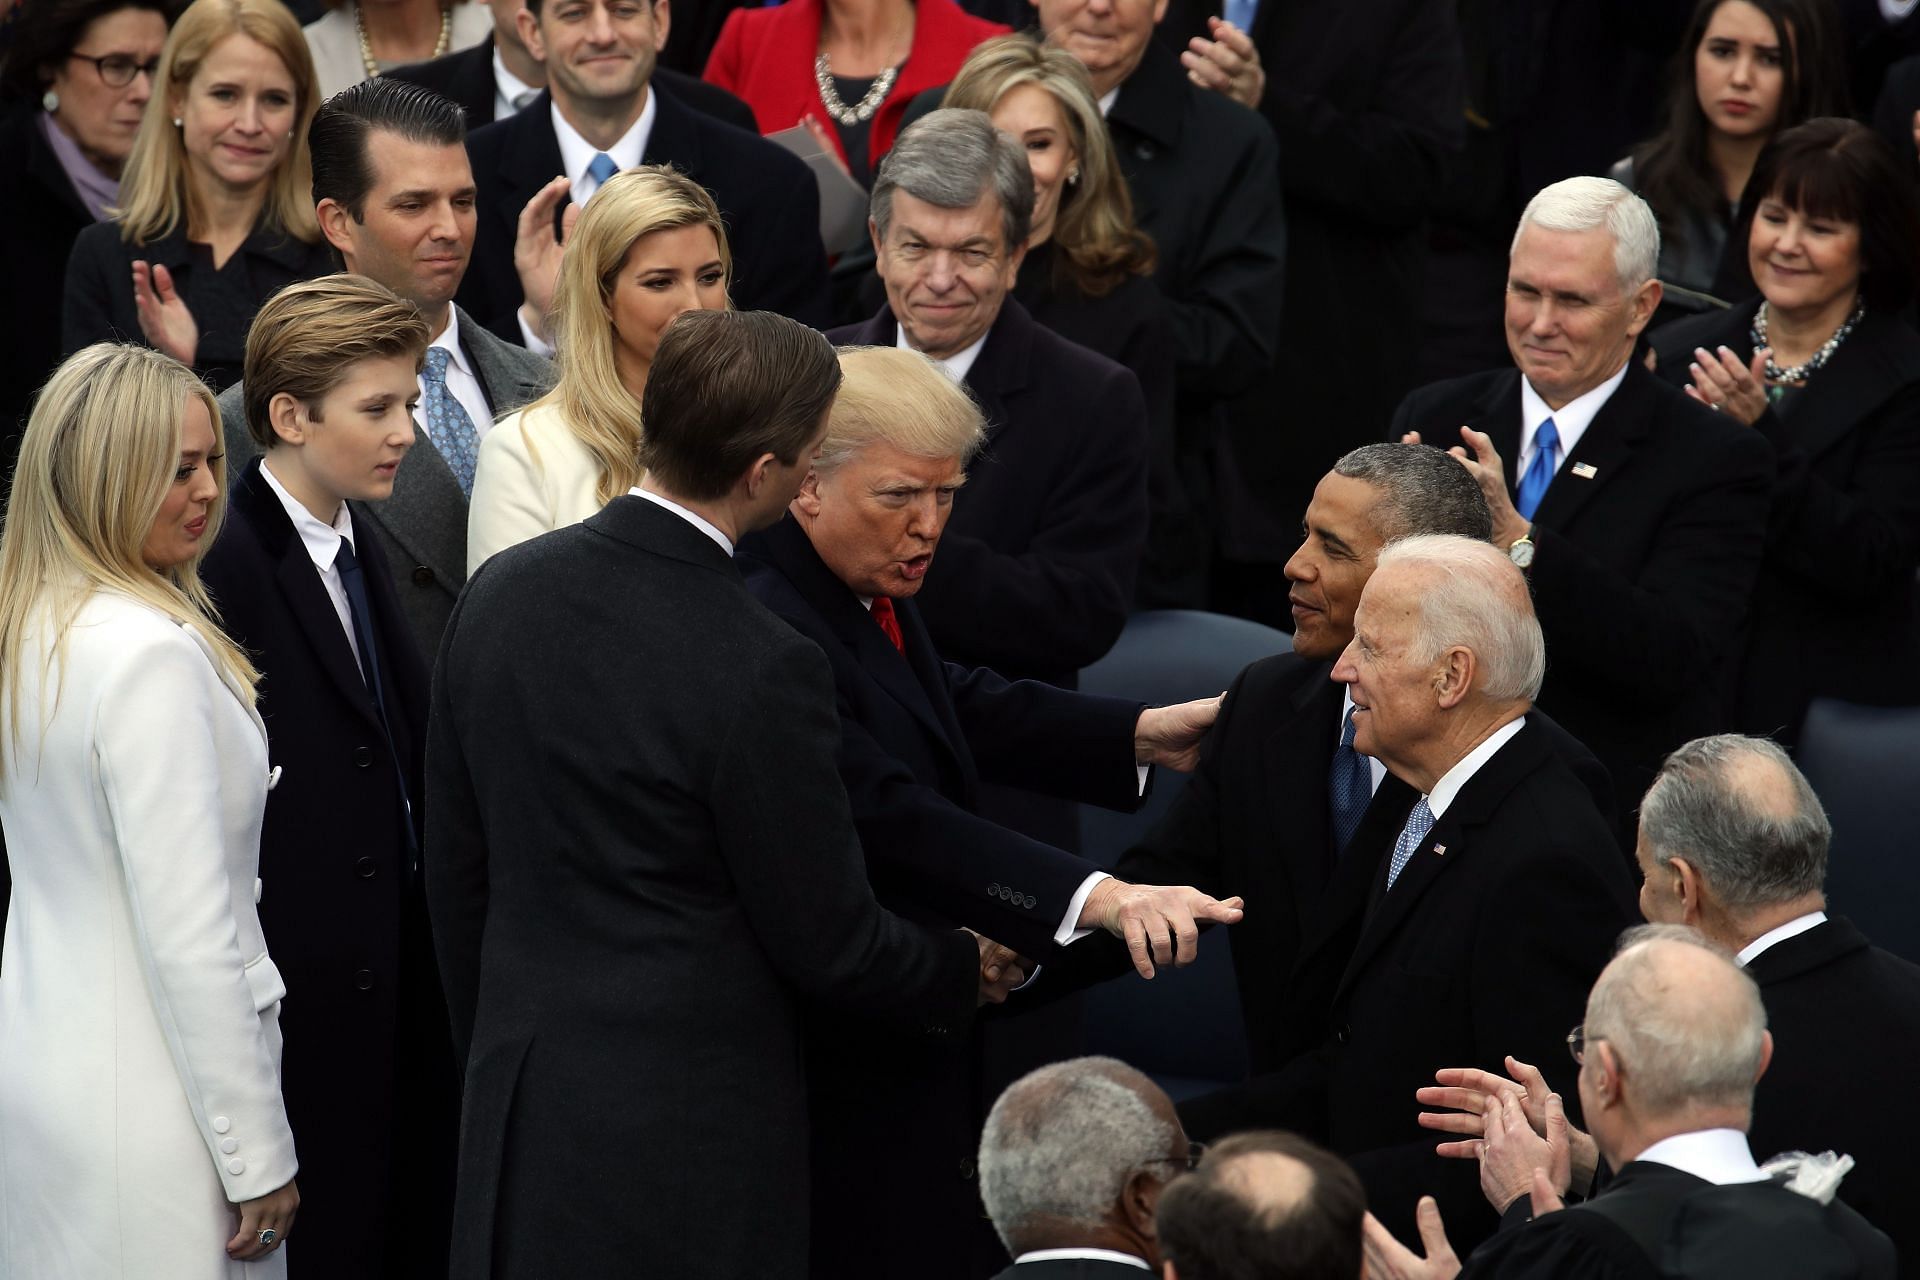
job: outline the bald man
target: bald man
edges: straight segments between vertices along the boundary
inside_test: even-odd
[[[1255,1274],[1265,1280],[1354,1280],[1362,1274],[1362,1226],[1367,1198],[1358,1178],[1343,1161],[1302,1138],[1281,1131],[1258,1131],[1229,1137],[1209,1150],[1193,1176],[1179,1181],[1162,1196],[1156,1218],[1163,1258],[1164,1280],[1235,1280]]]

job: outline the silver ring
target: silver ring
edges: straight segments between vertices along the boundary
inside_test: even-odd
[[[1715,412],[1719,412],[1722,410],[1724,402],[1709,402],[1709,409]]]
[[[258,1231],[258,1240],[261,1246],[272,1246],[278,1238],[278,1232],[272,1228],[265,1228]]]

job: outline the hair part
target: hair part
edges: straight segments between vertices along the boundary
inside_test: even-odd
[[[880,443],[921,458],[953,458],[964,468],[985,441],[985,419],[970,394],[935,362],[919,352],[897,347],[849,346],[838,349],[843,381],[828,418],[828,430],[814,464],[814,472],[825,474],[844,464],[868,445]]]
[[[1377,559],[1375,574],[1392,567],[1426,570],[1418,588],[1419,621],[1414,640],[1416,662],[1431,663],[1455,645],[1469,649],[1476,657],[1481,695],[1494,701],[1533,701],[1544,678],[1546,662],[1544,639],[1523,574],[1507,556],[1486,542],[1453,535],[1421,535],[1388,543]]]
[[[311,192],[313,204],[330,199],[346,210],[356,223],[364,223],[365,201],[376,180],[369,153],[371,135],[376,131],[392,133],[412,143],[445,147],[463,146],[467,131],[464,109],[431,89],[381,75],[333,94],[319,106],[306,132],[311,166]]]
[[[762,311],[696,311],[677,317],[661,336],[642,402],[643,431],[638,460],[670,495],[701,502],[725,497],[758,459],[770,453],[785,465],[796,465],[818,436],[842,379],[834,348],[821,333],[785,317]]]
[[[243,368],[243,393],[248,435],[263,452],[281,443],[270,420],[270,404],[277,395],[287,394],[307,406],[317,421],[320,401],[348,376],[353,366],[366,359],[408,357],[418,373],[432,335],[416,307],[368,277],[342,273],[288,285],[260,308],[248,333]]]
[[[1380,494],[1368,516],[1384,543],[1415,536],[1449,534],[1487,543],[1491,540],[1491,516],[1477,481],[1459,460],[1433,446],[1384,443],[1361,446],[1339,458],[1332,473],[1369,484]]]
[[[1195,1173],[1174,1182],[1161,1194],[1156,1213],[1156,1231],[1162,1256],[1173,1263],[1182,1280],[1351,1280],[1360,1273],[1366,1197],[1357,1175],[1344,1161],[1300,1137],[1281,1131],[1252,1131],[1233,1135],[1211,1147]]]
[[[121,205],[114,213],[126,242],[143,245],[170,235],[184,223],[191,231],[203,217],[188,171],[182,130],[173,126],[170,98],[185,93],[203,63],[218,45],[232,36],[246,36],[278,56],[292,82],[296,108],[285,161],[271,177],[262,216],[263,225],[313,245],[321,237],[310,194],[312,179],[305,136],[316,109],[317,79],[310,51],[298,22],[281,0],[195,0],[180,17],[169,35],[121,182]]]
[[[1557,181],[1535,194],[1525,207],[1513,239],[1510,254],[1517,248],[1522,234],[1529,225],[1553,231],[1578,233],[1604,229],[1613,240],[1615,273],[1623,295],[1630,296],[1657,275],[1661,233],[1649,204],[1620,183],[1610,178],[1583,176]]]
[[[888,238],[896,190],[943,209],[968,209],[990,194],[1000,205],[1005,252],[1010,255],[1024,248],[1030,232],[1034,193],[1031,171],[1023,146],[995,128],[985,111],[943,108],[932,112],[904,130],[879,165],[870,198],[870,214],[882,243]]]

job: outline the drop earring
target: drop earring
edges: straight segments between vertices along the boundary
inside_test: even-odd
[[[176,116],[172,118],[172,123],[175,128],[179,128],[183,127],[183,117]]]
[[[1075,168],[1069,172],[1066,178],[1067,185],[1072,186],[1077,185],[1080,174],[1079,168]]]
[[[50,88],[42,95],[41,104],[45,112],[52,114],[58,111],[60,104],[60,98],[55,91]]]

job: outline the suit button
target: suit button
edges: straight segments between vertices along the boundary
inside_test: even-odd
[[[987,891],[990,896],[997,896],[1001,891],[999,884],[996,882],[990,884]]]
[[[355,987],[362,991],[370,991],[374,985],[374,975],[371,970],[362,969],[355,972],[353,980]]]
[[[362,746],[356,748],[353,755],[353,759],[356,766],[364,769],[370,767],[373,761],[373,753],[369,747]]]
[[[237,1141],[231,1138],[221,1140],[220,1149],[222,1153],[230,1155],[237,1151],[238,1144]]]
[[[215,1133],[224,1134],[230,1130],[230,1120],[224,1116],[214,1116],[210,1122],[211,1127]]]
[[[227,1160],[226,1165],[227,1171],[232,1175],[237,1176],[244,1173],[246,1167],[243,1160],[237,1157]]]
[[[1027,909],[1034,909],[1037,905],[1037,899],[1032,895],[1024,895],[1023,904]]]
[[[355,868],[358,875],[362,878],[372,878],[376,873],[376,861],[370,857],[361,857],[356,861]]]
[[[970,1157],[963,1157],[958,1164],[958,1171],[961,1178],[969,1180],[974,1178],[976,1169],[974,1160]]]
[[[411,578],[414,584],[422,586],[431,586],[435,580],[435,574],[429,567],[421,565],[415,567],[411,573]]]
[[[1349,1024],[1343,1024],[1335,1031],[1335,1038],[1338,1043],[1345,1044],[1349,1042],[1351,1038],[1351,1029]]]

